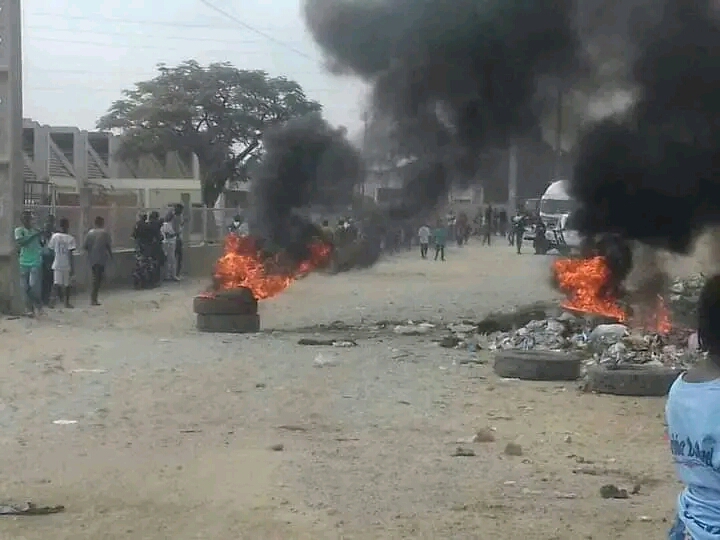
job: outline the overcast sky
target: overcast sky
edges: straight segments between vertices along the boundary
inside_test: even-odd
[[[149,2],[145,0],[53,0],[23,0],[23,60],[24,116],[44,124],[77,126],[84,129],[94,129],[95,122],[119,96],[122,89],[131,87],[134,82],[153,78],[156,63],[173,65],[190,58],[203,63],[227,61],[242,69],[262,69],[274,76],[283,75],[299,82],[310,97],[324,105],[326,118],[333,124],[346,126],[355,137],[360,132],[366,92],[363,84],[350,78],[339,78],[326,73],[322,66],[321,55],[306,31],[300,12],[300,0],[208,0],[266,37],[214,11],[199,0],[175,0],[171,2]]]

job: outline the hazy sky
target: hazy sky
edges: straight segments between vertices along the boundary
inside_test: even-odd
[[[53,0],[23,0],[23,58],[24,116],[44,124],[76,126],[93,130],[96,121],[119,96],[122,89],[131,87],[134,82],[153,78],[156,63],[174,65],[186,59],[195,59],[202,63],[228,61],[242,69],[262,69],[274,76],[283,75],[299,82],[310,97],[324,105],[326,118],[332,123],[346,125],[352,134],[359,133],[365,101],[365,87],[360,82],[327,74],[322,66],[322,57],[306,31],[300,13],[300,0],[208,0],[213,4],[270,38],[262,36],[211,9],[199,0],[175,0],[171,2],[149,2],[145,0]]]

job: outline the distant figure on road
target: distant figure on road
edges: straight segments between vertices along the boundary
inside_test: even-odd
[[[94,228],[91,229],[86,236],[83,248],[87,255],[88,263],[91,269],[92,278],[91,295],[91,306],[99,306],[98,295],[104,279],[105,271],[108,261],[112,259],[112,243],[110,235],[104,228],[105,222],[103,217],[99,216],[94,219]],[[142,226],[144,226],[145,222],[143,217]],[[139,235],[142,235],[142,231],[139,231]],[[138,240],[138,236],[134,237]],[[136,228],[141,225],[136,225]]]
[[[171,223],[176,235],[176,251],[175,255],[176,261],[176,275],[179,279],[182,268],[183,258],[183,243],[182,236],[185,223],[185,219],[183,215],[184,207],[182,204],[175,204],[172,215]]]
[[[420,246],[420,253],[422,259],[426,259],[428,254],[429,244],[430,239],[431,235],[431,230],[427,225],[423,224],[418,231],[418,235]]]
[[[435,246],[435,255],[434,260],[438,260],[438,256],[440,255],[441,261],[445,261],[445,249],[447,238],[447,228],[442,225],[443,224],[438,219],[437,226],[433,232],[433,238]]]
[[[491,205],[488,205],[485,211],[484,218],[484,225],[482,245],[491,245],[491,236],[493,232],[493,219],[494,215],[493,210]]]
[[[48,243],[48,248],[53,251],[54,256],[52,265],[53,275],[53,282],[57,297],[60,301],[64,301],[65,308],[74,308],[70,301],[72,282],[74,275],[74,254],[77,248],[76,240],[69,232],[69,220],[66,218],[61,218],[59,222],[59,227],[60,231],[53,234]]]
[[[521,254],[522,243],[526,225],[526,221],[525,216],[520,212],[513,218],[512,231],[512,240],[516,247],[517,254]]]
[[[26,315],[32,318],[36,314],[42,314],[41,290],[42,286],[42,249],[41,238],[42,232],[34,227],[32,212],[24,211],[22,215],[22,225],[14,230],[14,239],[19,252],[19,258],[20,274],[26,302]]]

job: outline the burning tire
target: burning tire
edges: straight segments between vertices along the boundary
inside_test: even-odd
[[[260,331],[260,320],[258,314],[197,314],[197,319],[196,326],[199,331],[221,333],[254,333]]]
[[[550,351],[504,350],[497,352],[493,369],[498,376],[506,378],[515,378],[525,380],[548,381],[568,381],[577,380],[580,376],[582,361],[581,357],[572,354]]]
[[[201,315],[252,315],[257,314],[258,306],[257,300],[253,296],[249,289],[241,288],[215,293],[214,296],[199,296],[194,298],[193,303],[193,309],[196,314]]]
[[[663,397],[667,395],[670,388],[676,379],[683,371],[678,369],[659,367],[650,367],[639,365],[626,365],[613,369],[600,366],[594,366],[588,369],[586,389],[593,392],[623,396],[648,397]]]

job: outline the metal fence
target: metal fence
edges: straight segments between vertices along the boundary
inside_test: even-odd
[[[131,235],[140,214],[149,214],[155,210],[164,218],[170,208],[153,208],[110,206],[93,206],[87,210],[87,214],[83,216],[83,208],[76,206],[60,206],[28,205],[25,210],[32,210],[37,227],[42,225],[49,215],[54,215],[56,219],[67,218],[70,223],[70,231],[76,238],[78,242],[82,241],[98,216],[104,217],[105,227],[110,232],[115,249],[131,249],[135,245]],[[185,227],[189,229],[190,245],[197,245],[218,242],[225,236],[227,229],[236,213],[235,209],[222,209],[192,208],[185,211]]]

